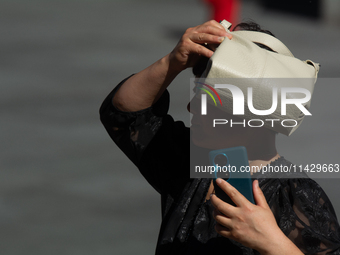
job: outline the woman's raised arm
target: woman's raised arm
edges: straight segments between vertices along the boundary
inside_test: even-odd
[[[203,46],[205,43],[212,44],[220,44],[226,36],[231,40],[232,35],[226,32],[226,31],[222,25],[215,21],[209,21],[196,27],[187,29],[179,42],[173,51],[150,66],[140,72],[129,78],[119,90],[118,90],[113,99],[113,105],[120,110],[131,112],[141,110],[149,107],[156,102],[175,77],[182,71],[189,67],[193,67],[200,57],[203,56],[210,58],[214,52]]]

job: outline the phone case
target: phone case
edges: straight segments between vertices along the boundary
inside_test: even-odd
[[[249,171],[244,171],[248,165],[248,158],[246,148],[242,146],[237,147],[215,150],[209,152],[209,157],[210,165],[215,167],[216,170],[218,166],[223,167],[217,163],[217,159],[225,166],[224,170],[227,170],[227,172],[219,171],[215,171],[214,180],[215,193],[218,197],[224,201],[229,203],[235,205],[226,193],[219,188],[215,181],[219,178],[225,179],[251,202],[255,205],[252,189],[252,181],[251,176]]]

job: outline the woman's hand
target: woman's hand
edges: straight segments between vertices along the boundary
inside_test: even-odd
[[[142,110],[147,108],[154,104],[160,97],[173,80],[180,72],[189,67],[192,67],[201,56],[211,57],[214,52],[203,46],[205,43],[212,44],[220,44],[225,37],[231,38],[231,34],[227,33],[222,25],[214,21],[210,21],[196,27],[187,29],[185,33],[173,51],[151,65],[128,79],[120,88],[115,95],[112,102],[115,107],[120,110],[130,112]]]
[[[220,24],[213,20],[212,20],[200,25],[193,28],[188,28],[177,45],[174,49],[169,55],[170,67],[172,70],[176,70],[179,72],[189,67],[193,67],[201,55],[209,58],[213,55],[213,51],[203,46],[205,43],[210,44],[219,44],[223,41],[225,37],[232,38],[231,34],[226,32],[225,28]]]
[[[216,182],[219,186],[232,200],[236,205],[236,207],[229,204],[221,200],[215,194],[211,198],[211,202],[215,208],[214,213],[214,217],[216,221],[216,231],[221,235],[236,241],[248,247],[256,250],[263,254],[302,254],[300,250],[285,236],[278,226],[271,210],[268,205],[256,179],[253,183],[253,192],[256,205],[255,205],[250,202],[239,192],[227,182],[221,179],[217,179]]]

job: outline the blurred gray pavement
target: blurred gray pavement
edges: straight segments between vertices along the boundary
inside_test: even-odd
[[[200,1],[160,1],[152,0],[128,1],[89,0],[85,1],[63,0],[38,1],[0,0],[0,96],[1,111],[0,203],[0,254],[13,255],[95,254],[144,255],[154,253],[160,221],[160,197],[146,182],[138,171],[116,147],[106,133],[99,120],[98,110],[101,102],[117,83],[132,73],[137,72],[171,51],[177,42],[181,33],[188,27],[198,25],[208,19],[207,11]],[[339,113],[339,62],[340,28],[297,17],[265,11],[252,1],[245,1],[241,17],[253,19],[271,31],[286,44],[297,57],[322,63],[320,78],[327,80],[327,85],[316,87],[311,109],[313,117],[306,119],[299,130],[290,137],[279,136],[278,146],[280,154],[296,164],[319,163],[340,163]],[[186,105],[189,99],[189,86],[190,70],[179,75],[170,88],[172,96],[171,115],[190,124],[190,117],[186,111]],[[339,178],[318,180],[331,198],[339,216],[340,204],[338,197]]]

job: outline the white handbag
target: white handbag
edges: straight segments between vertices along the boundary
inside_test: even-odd
[[[263,126],[286,135],[291,135],[300,125],[305,115],[309,112],[310,102],[319,69],[319,65],[310,60],[302,61],[294,57],[288,48],[278,39],[270,35],[261,32],[249,31],[237,31],[231,32],[228,30],[232,24],[224,20],[221,23],[233,36],[231,40],[226,38],[217,48],[213,55],[210,59],[206,68],[198,82],[214,88],[221,99],[221,103],[217,104],[214,102],[212,97],[208,97],[208,103],[213,104],[224,111],[231,114],[235,113],[236,100],[239,105],[241,99],[235,100],[235,95],[229,88],[221,87],[221,84],[228,84],[237,87],[238,91],[242,91],[244,106],[244,113],[237,116],[248,121],[263,123]],[[254,42],[263,44],[277,52],[272,52],[264,49],[255,44]],[[248,102],[251,95],[251,104]],[[275,98],[277,98],[276,107],[275,106]],[[292,102],[304,102],[300,104]]]

